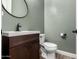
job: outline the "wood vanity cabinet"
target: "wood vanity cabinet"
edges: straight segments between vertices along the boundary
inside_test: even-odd
[[[31,35],[26,35],[18,36],[10,37],[2,36],[2,56],[7,56],[9,57],[4,57],[1,59],[6,59],[4,58],[8,59],[6,58],[13,59],[39,59],[40,58],[39,55],[39,46],[40,48],[39,43],[39,34],[29,34]]]

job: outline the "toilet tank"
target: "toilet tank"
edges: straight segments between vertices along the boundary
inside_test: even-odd
[[[45,34],[40,34],[39,38],[40,36],[40,40],[39,40],[41,45],[42,44],[43,44],[45,40]]]

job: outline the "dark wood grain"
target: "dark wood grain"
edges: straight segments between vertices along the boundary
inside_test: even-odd
[[[39,44],[39,34],[32,34],[30,35],[17,36],[11,37],[7,37],[3,36],[2,41],[3,45],[2,43],[3,49],[2,50],[5,48],[7,48],[9,53],[9,57],[10,55],[9,59],[40,59],[39,52],[40,47]]]

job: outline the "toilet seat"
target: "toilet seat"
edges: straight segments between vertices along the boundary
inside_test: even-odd
[[[43,43],[43,45],[47,51],[51,52],[56,50],[57,49],[57,45],[53,43],[48,42],[44,42],[46,43]]]

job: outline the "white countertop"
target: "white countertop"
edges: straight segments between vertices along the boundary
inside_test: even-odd
[[[40,33],[40,31],[2,31],[2,35],[5,36],[10,37],[23,35],[34,34]]]

